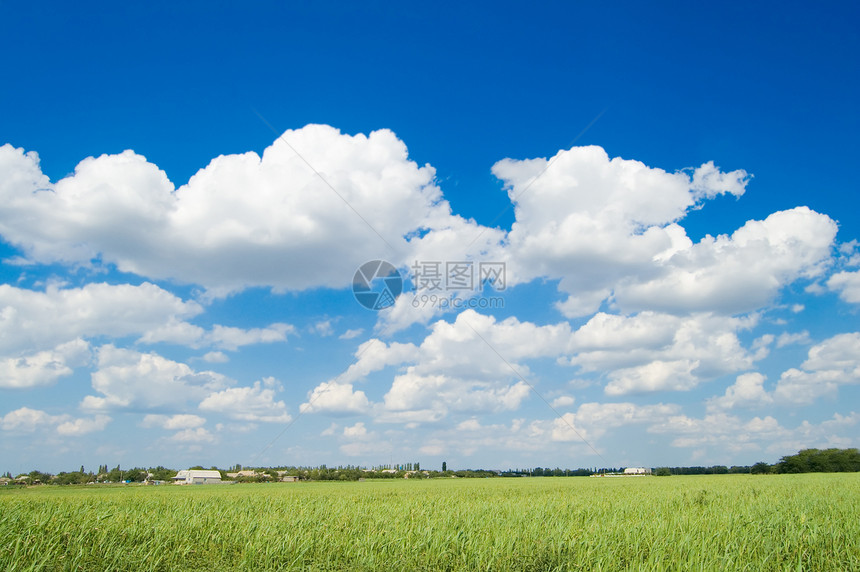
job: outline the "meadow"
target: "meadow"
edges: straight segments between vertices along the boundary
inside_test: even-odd
[[[517,478],[177,486],[48,486],[0,491],[0,568],[7,570],[529,570],[856,570],[860,569],[860,474],[841,474],[688,476],[617,478]]]

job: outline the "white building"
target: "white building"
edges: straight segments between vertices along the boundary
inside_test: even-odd
[[[221,475],[219,471],[215,470],[181,470],[172,479],[175,484],[206,484],[221,483]]]
[[[644,475],[651,474],[651,469],[642,467],[633,467],[624,469],[624,475]]]

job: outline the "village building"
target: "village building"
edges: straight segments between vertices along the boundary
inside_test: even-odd
[[[638,467],[632,467],[624,469],[624,475],[648,475],[652,472],[650,468]]]
[[[204,470],[190,469],[188,470],[180,470],[172,479],[175,484],[218,484],[222,483],[220,471],[216,470]]]

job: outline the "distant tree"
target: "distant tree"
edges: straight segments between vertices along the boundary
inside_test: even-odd
[[[657,467],[652,473],[656,476],[671,476],[672,472],[671,471],[668,467]]]
[[[447,471],[447,462],[443,461],[442,464],[442,471],[443,473]]]
[[[157,467],[148,469],[150,474],[151,472],[153,480],[164,481],[169,481],[172,477],[176,475],[177,471],[175,470],[166,468],[162,466]]]
[[[55,477],[54,482],[61,485],[80,484],[86,484],[89,480],[89,475],[83,472],[68,472],[70,473],[61,472]]]
[[[839,449],[831,448],[826,450],[810,449],[804,449],[793,455],[782,457],[775,467],[777,473],[829,472],[855,472],[860,471],[860,452],[857,448],[849,449]]]
[[[767,474],[771,473],[771,467],[768,463],[764,462],[758,462],[753,465],[750,469],[750,474]]]
[[[42,484],[46,484],[52,481],[52,475],[38,471],[34,470],[29,473],[29,484],[36,484],[37,481]]]

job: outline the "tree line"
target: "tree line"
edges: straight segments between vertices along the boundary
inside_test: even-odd
[[[563,469],[559,468],[544,468],[514,469],[503,471],[479,469],[449,470],[446,462],[442,462],[442,470],[420,470],[420,462],[397,465],[381,465],[368,469],[352,465],[330,468],[325,465],[314,467],[287,466],[258,468],[243,467],[253,475],[229,477],[228,471],[213,467],[209,469],[220,471],[223,480],[233,480],[241,482],[267,482],[289,476],[312,481],[356,481],[362,479],[437,478],[543,477],[580,477],[598,474],[622,473],[625,467]],[[857,448],[840,449],[832,448],[821,450],[812,448],[802,450],[795,454],[782,457],[777,463],[771,464],[761,461],[753,465],[670,467],[651,468],[655,476],[725,474],[782,474],[816,472],[860,472],[860,452]],[[100,465],[97,471],[86,471],[82,465],[78,471],[62,472],[55,475],[34,470],[14,477],[7,470],[2,480],[6,483],[27,485],[38,484],[72,484],[169,481],[177,474],[176,470],[161,466],[145,468],[139,467],[124,469],[119,466],[109,469],[107,465]],[[234,475],[244,468],[237,464],[229,472]],[[204,469],[198,465],[190,469]]]
[[[801,450],[796,454],[782,457],[779,462],[772,465],[762,462],[757,463],[753,466],[754,472],[759,474],[774,473],[783,474],[817,472],[860,472],[860,451],[855,448],[842,449],[832,448],[821,450],[812,448]]]

